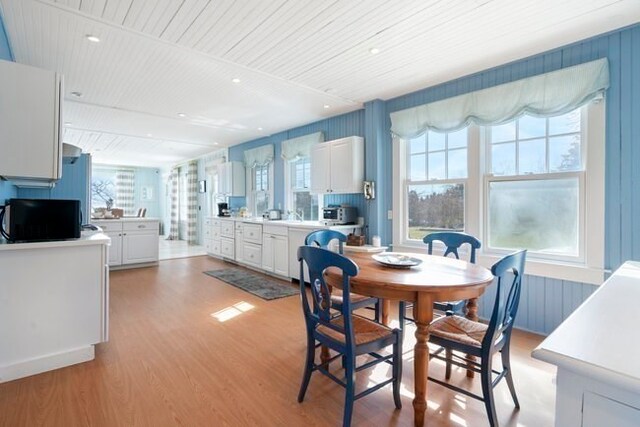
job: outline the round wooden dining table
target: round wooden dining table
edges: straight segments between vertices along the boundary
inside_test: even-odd
[[[371,254],[363,253],[348,253],[348,258],[352,259],[359,267],[359,274],[351,279],[351,292],[381,298],[382,302],[382,323],[388,324],[389,300],[413,302],[414,317],[416,325],[414,355],[415,396],[413,401],[415,426],[423,426],[425,417],[429,353],[427,342],[429,337],[429,326],[433,318],[433,302],[441,301],[467,300],[467,317],[477,321],[477,300],[494,278],[489,270],[481,266],[464,261],[446,257],[413,253],[403,254],[423,260],[421,264],[415,267],[399,269],[386,266],[374,260]],[[342,272],[335,268],[329,268],[325,273],[327,284],[337,288],[341,288]]]

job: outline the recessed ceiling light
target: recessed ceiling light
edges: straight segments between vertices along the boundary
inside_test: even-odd
[[[330,105],[326,104],[322,107],[324,107],[324,109],[329,109],[330,107]]]
[[[213,145],[218,145],[218,142],[214,142]]]
[[[65,126],[69,126],[72,125],[72,122],[65,122],[65,124],[64,122]]]
[[[369,50],[370,53],[374,55],[378,54],[380,51],[380,49],[374,47]]]
[[[241,82],[242,81],[238,78],[233,78],[232,81],[233,83],[237,83],[236,84]]]
[[[184,113],[178,113],[177,115],[180,117],[186,117],[186,114]]]
[[[262,127],[258,127],[257,129],[258,131],[262,131],[264,129]]]
[[[150,133],[147,133],[146,135],[147,137],[151,137],[154,136]]]
[[[70,94],[75,97],[79,98],[83,96],[83,94],[81,92],[77,91],[72,91]]]
[[[94,35],[87,34],[89,35],[86,35],[87,40],[94,43],[98,43],[100,42],[100,38]]]

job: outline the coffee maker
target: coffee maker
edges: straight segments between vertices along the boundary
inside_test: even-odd
[[[228,207],[228,203],[219,203],[217,204],[218,208],[218,217],[229,217],[230,215],[230,211]]]

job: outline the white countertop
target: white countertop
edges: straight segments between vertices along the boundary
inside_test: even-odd
[[[113,222],[118,221],[125,222],[148,221],[159,221],[159,219],[157,218],[145,217],[124,217],[122,218],[92,218],[91,223],[102,222],[100,221]]]
[[[640,366],[637,362],[640,358],[640,342],[638,328],[640,317],[638,306],[640,299],[640,262],[628,261],[622,266],[531,353],[533,357],[585,376],[635,392],[640,394]]]
[[[82,246],[104,244],[109,245],[111,241],[109,237],[102,233],[93,233],[91,234],[83,232],[82,237],[75,239],[53,241],[37,242],[13,243],[8,243],[2,239],[0,242],[0,251],[8,251],[23,250],[47,248]]]
[[[362,225],[355,224],[347,225],[326,225],[320,221],[310,221],[288,220],[267,220],[260,217],[254,218],[228,217],[210,217],[210,219],[216,219],[226,221],[237,221],[247,223],[254,223],[266,225],[285,226],[290,228],[311,229],[325,228],[338,229],[358,229],[362,228]]]

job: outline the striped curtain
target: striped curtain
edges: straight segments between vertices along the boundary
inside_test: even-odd
[[[188,163],[187,174],[187,232],[187,240],[190,245],[197,245],[197,217],[198,195],[198,185],[197,162],[193,161]]]
[[[170,194],[170,231],[167,240],[179,240],[178,207],[179,209],[178,189],[179,169],[174,167],[171,171],[169,178]]]
[[[134,191],[135,185],[135,174],[134,170],[128,169],[118,169],[116,173],[116,207],[124,210],[124,215],[131,216],[136,214],[135,207]]]

